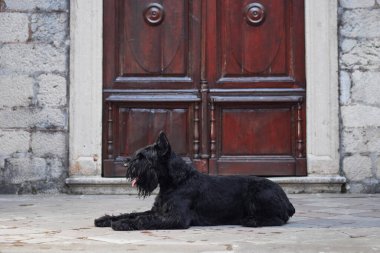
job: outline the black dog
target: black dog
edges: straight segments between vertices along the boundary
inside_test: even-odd
[[[127,172],[126,177],[132,179],[132,185],[137,187],[140,196],[149,196],[159,184],[160,191],[151,210],[145,212],[125,214],[114,216],[106,215],[95,220],[95,227],[111,227],[116,230],[178,229],[185,229],[191,226],[234,225],[241,225],[249,227],[272,226],[279,226],[285,224],[291,216],[295,213],[295,209],[280,186],[269,180],[252,176],[211,176],[200,173],[175,154],[171,149],[169,142],[165,134],[161,132],[155,143],[137,151],[127,165]]]

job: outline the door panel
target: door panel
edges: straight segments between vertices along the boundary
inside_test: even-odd
[[[171,146],[176,153],[188,160],[193,156],[194,151],[193,146],[194,141],[193,129],[194,107],[193,101],[187,101],[171,103],[162,100],[160,101],[154,98],[150,101],[128,101],[128,98],[120,99],[121,97],[109,96],[106,103],[108,104],[107,120],[104,128],[108,130],[103,142],[109,144],[103,146],[105,156],[103,170],[103,176],[125,176],[125,168],[123,164],[124,159],[132,155],[139,149],[155,141],[160,131],[164,130],[171,142]],[[197,101],[196,96],[193,100]]]
[[[305,88],[304,51],[304,5],[303,0],[262,0],[258,1],[246,0],[225,0],[221,1],[211,0],[208,4],[208,26],[211,31],[207,35],[208,69],[207,78],[211,89],[234,88]],[[253,12],[263,19],[257,19],[258,23],[251,23],[256,21]]]
[[[220,95],[211,97],[212,106],[211,111],[211,155],[209,167],[210,174],[250,174],[270,176],[299,175],[304,174],[306,168],[304,143],[304,106],[302,96],[235,96]]]
[[[166,131],[174,151],[193,164],[200,172],[221,175],[234,174],[272,176],[289,176],[306,175],[306,93],[304,27],[304,0],[109,0],[104,0],[104,22],[103,147],[103,176],[125,176],[125,168],[122,161],[140,148],[153,142],[160,130]]]
[[[252,105],[243,109],[221,108],[221,120],[220,124],[221,128],[221,156],[228,156],[269,155],[292,155],[292,112],[291,108],[262,108],[264,107],[256,108]]]
[[[187,128],[180,128],[177,126],[188,126],[188,122],[189,112],[188,108],[179,109],[175,108],[165,108],[164,105],[159,108],[141,108],[119,107],[119,121],[117,125],[119,126],[120,146],[120,155],[125,156],[131,155],[137,150],[146,145],[154,142],[160,130],[164,130],[167,135],[173,140],[171,144],[174,150],[179,154],[187,157],[189,154],[187,137],[189,132]]]
[[[220,21],[220,38],[222,42],[221,47],[220,61],[219,70],[219,78],[238,76],[266,76],[277,75],[288,76],[288,69],[286,64],[289,60],[286,49],[287,43],[287,32],[288,27],[286,7],[287,1],[266,0],[260,1],[260,5],[256,5],[250,1],[242,1],[230,0],[228,1],[223,1],[218,10]],[[257,20],[258,23],[252,23],[250,17],[252,11],[262,16],[263,21]],[[262,14],[258,13],[262,10]]]
[[[104,85],[106,89],[153,89],[166,88],[185,89],[194,88],[199,82],[199,29],[199,1],[173,0],[158,1],[144,0],[106,0],[104,7],[104,51],[108,52],[104,56]]]
[[[188,13],[186,6],[186,1],[176,0],[169,0],[165,2],[165,8],[158,3],[154,4],[146,0],[128,0],[119,2],[124,6],[119,9],[123,10],[120,30],[124,31],[121,35],[121,39],[120,48],[124,49],[124,54],[120,55],[121,69],[121,76],[124,77],[140,75],[156,76],[162,74],[166,76],[175,75],[182,76],[186,76],[186,54],[188,33],[187,29]],[[164,22],[166,22],[159,26],[158,22]]]

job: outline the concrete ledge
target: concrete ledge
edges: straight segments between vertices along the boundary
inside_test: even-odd
[[[346,181],[346,177],[336,176],[311,176],[307,177],[271,177],[269,179],[280,184],[287,193],[340,193],[343,185]],[[73,194],[136,194],[137,190],[132,188],[130,182],[124,178],[113,178],[91,177],[72,177],[66,179],[66,183],[69,187],[69,192]]]

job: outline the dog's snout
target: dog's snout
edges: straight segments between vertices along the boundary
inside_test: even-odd
[[[128,167],[131,160],[130,158],[126,158],[124,161],[124,162],[123,166],[126,167]]]

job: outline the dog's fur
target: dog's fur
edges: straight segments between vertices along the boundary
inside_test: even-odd
[[[149,196],[157,186],[160,186],[159,193],[151,210],[145,212],[125,214],[114,216],[106,215],[95,220],[95,226],[100,227],[111,227],[115,230],[179,229],[185,229],[191,226],[234,225],[240,225],[249,227],[272,226],[284,225],[295,212],[295,209],[280,186],[270,180],[253,176],[211,176],[200,173],[172,151],[168,140],[165,134],[161,132],[156,142],[137,151],[127,165],[127,178],[132,179],[132,184],[136,185],[140,196]]]

